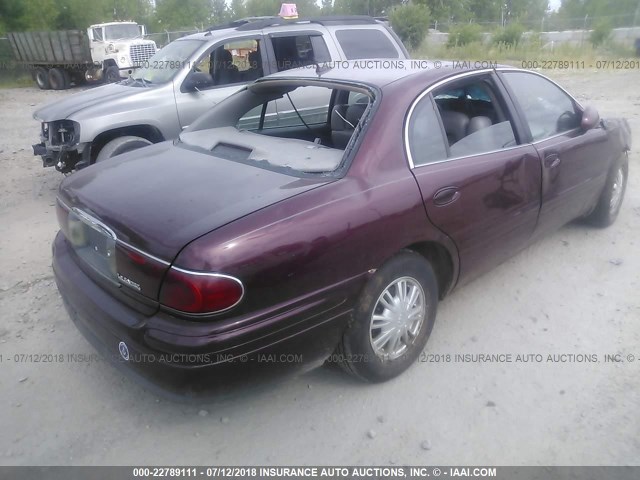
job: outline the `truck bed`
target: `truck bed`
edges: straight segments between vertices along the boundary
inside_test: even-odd
[[[28,64],[75,65],[92,63],[88,39],[85,32],[81,30],[68,30],[64,31],[36,32],[29,32],[7,33],[16,60],[21,63]]]

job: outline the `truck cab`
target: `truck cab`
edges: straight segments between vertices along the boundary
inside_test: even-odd
[[[154,41],[144,39],[146,32],[145,27],[134,22],[110,22],[92,25],[87,29],[87,33],[92,58],[96,67],[87,71],[87,79],[99,79],[104,75],[106,82],[114,82],[127,77],[131,70],[145,64],[156,52],[156,45]]]

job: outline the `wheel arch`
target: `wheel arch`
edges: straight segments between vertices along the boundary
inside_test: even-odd
[[[102,67],[105,72],[109,67],[113,66],[117,67],[117,65],[116,61],[112,58],[108,58],[103,60]]]
[[[439,295],[442,300],[452,289],[457,281],[458,267],[457,262],[454,262],[454,256],[444,244],[436,241],[422,241],[406,246],[403,250],[412,251],[420,255],[429,262],[433,269],[438,281]]]
[[[155,126],[147,124],[142,124],[138,125],[135,125],[120,127],[103,132],[96,136],[94,140],[91,143],[91,163],[94,163],[101,149],[110,141],[116,138],[124,136],[137,136],[145,139],[153,143],[157,143],[165,140],[165,139],[161,131]]]

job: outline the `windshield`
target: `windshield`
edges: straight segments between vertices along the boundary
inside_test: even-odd
[[[138,69],[132,74],[132,78],[143,83],[154,84],[164,83],[171,80],[181,69],[190,67],[190,59],[193,54],[203,43],[201,40],[178,40],[169,44],[160,50],[147,61],[145,63],[146,66]]]
[[[105,26],[105,36],[106,40],[110,40],[129,39],[139,37],[141,36],[140,30],[138,24],[119,24],[117,25],[111,25]]]

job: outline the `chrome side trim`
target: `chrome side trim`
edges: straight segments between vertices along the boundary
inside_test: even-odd
[[[127,248],[136,252],[148,258],[166,266],[169,266],[171,263],[146,252],[122,240],[118,239],[117,243],[122,245]]]
[[[194,314],[194,313],[185,312],[160,304],[162,307],[169,311],[175,312],[183,316],[195,317],[199,317],[217,315],[229,311],[238,305],[243,299],[245,295],[245,288],[241,280],[235,277],[226,274],[194,271],[172,266],[171,269],[190,275],[201,276],[208,276],[232,280],[238,283],[241,288],[241,294],[239,299],[232,305],[224,309],[211,312],[206,312]]]
[[[404,142],[410,169],[420,168],[420,167],[442,163],[488,154],[507,151],[522,147],[526,145],[536,145],[551,139],[572,133],[578,129],[574,129],[559,133],[549,137],[525,144],[516,145],[512,147],[469,155],[449,158],[416,166],[413,161],[408,137],[409,133],[409,126],[412,115],[418,102],[432,91],[448,82],[476,74],[485,74],[495,70],[491,69],[470,71],[442,80],[431,86],[420,94],[413,102],[406,117],[404,128]],[[550,82],[564,92],[580,109],[584,110],[584,106],[573,97],[568,91],[548,77],[538,72],[510,67],[496,67],[495,72],[505,72],[526,73],[536,75],[545,79]]]
[[[528,143],[526,144],[521,144],[506,148],[477,153],[470,155],[446,158],[446,159],[436,161],[412,167],[412,169],[416,169],[442,163],[464,159],[472,157],[479,157],[485,155],[502,152],[505,152],[532,145]]]
[[[435,89],[441,86],[459,79],[475,75],[480,75],[490,73],[494,71],[493,69],[483,69],[464,72],[460,74],[448,77],[435,83],[422,92],[413,102],[406,117],[404,127],[404,142],[410,170],[416,168],[412,156],[409,144],[409,125],[416,106],[423,98],[431,93]],[[436,162],[429,163],[424,165],[431,165],[435,163],[443,163],[452,159],[447,158],[447,159]],[[467,158],[465,157],[457,157],[460,158]]]
[[[117,237],[114,231],[101,221],[91,215],[76,207],[74,207],[70,210],[79,217],[85,223],[92,228],[100,233],[104,233],[111,237],[115,241],[117,241]]]
[[[57,202],[62,206],[62,208],[69,212],[73,211],[75,213],[80,217],[92,223],[91,226],[98,225],[110,236],[119,244],[133,251],[159,263],[168,267],[172,263],[148,253],[141,249],[130,244],[118,238],[114,231],[99,220],[83,211],[75,207],[71,208],[62,200],[58,197],[56,197]]]
[[[71,206],[70,208],[64,201],[59,198],[61,197],[56,196],[56,201],[68,212],[72,211],[71,210]]]

